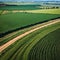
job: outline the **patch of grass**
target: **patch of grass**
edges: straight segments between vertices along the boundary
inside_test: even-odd
[[[0,15],[2,15],[3,10],[0,10]]]

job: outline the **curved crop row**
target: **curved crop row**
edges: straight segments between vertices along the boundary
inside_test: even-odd
[[[58,53],[59,51],[57,49],[59,48],[59,50],[60,50],[60,48],[59,47],[58,44],[59,46],[58,42],[60,42],[59,38],[60,40],[59,32],[60,34],[60,29],[58,29],[48,34],[41,39],[31,50],[29,54],[28,60],[58,60],[60,57],[59,58],[60,54],[58,56]]]
[[[6,49],[2,52],[0,53],[1,57],[1,60],[27,60],[28,59],[28,55],[30,51],[37,42],[41,40],[41,38],[42,38],[51,32],[59,28],[59,24],[56,24],[49,26],[36,31],[32,33],[27,36],[26,36],[23,38],[17,41]],[[45,44],[45,43],[44,42],[44,44]],[[43,50],[44,50],[44,49],[43,48]]]

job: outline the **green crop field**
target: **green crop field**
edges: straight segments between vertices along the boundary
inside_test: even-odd
[[[25,10],[25,12],[36,13],[44,13],[55,14],[60,14],[60,9],[40,9],[36,10]]]
[[[44,21],[48,21],[53,18],[60,17],[60,15],[58,14],[45,14],[41,13],[43,14],[35,13],[10,13],[12,14],[8,14],[0,15],[0,33],[3,33],[8,31],[11,30],[25,26],[33,24]]]
[[[51,60],[49,59],[54,60],[56,59],[54,58],[59,59],[59,56],[58,55],[60,51],[59,46],[60,42],[59,44],[60,41],[57,39],[59,39],[60,25],[59,27],[60,23],[57,23],[50,26],[46,27],[45,27],[32,33],[17,41],[6,49],[2,52],[0,53],[1,57],[1,60],[40,60],[38,59],[49,60],[47,59]],[[56,47],[58,48],[56,52]],[[55,45],[56,43],[56,46]]]
[[[58,29],[48,34],[39,41],[31,50],[29,54],[28,60],[59,60],[60,59],[60,55],[59,53],[60,51],[60,47],[59,49],[60,45],[60,39],[59,41],[60,37],[60,33],[59,35],[60,31],[60,29]]]
[[[39,5],[21,5],[19,6],[6,6],[0,7],[0,10],[32,10],[41,9],[37,7]]]
[[[1,5],[0,8],[0,47],[1,45],[0,50],[1,48],[0,53],[0,60],[60,60],[60,33],[59,35],[60,31],[60,21],[59,23],[60,15],[60,9],[59,5],[58,7],[51,5],[53,6],[45,6],[44,4],[40,5],[40,3],[19,3],[15,2],[17,3],[12,2],[13,3],[10,3],[6,2],[2,4],[9,4],[5,6],[6,5],[2,5],[0,4]],[[28,32],[33,31],[30,33]],[[37,30],[34,29],[38,28],[37,29]],[[59,21],[56,21],[57,20]],[[38,29],[39,28],[41,29]],[[24,34],[25,33],[27,34]]]

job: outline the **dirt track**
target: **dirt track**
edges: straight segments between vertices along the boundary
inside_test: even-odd
[[[9,46],[18,40],[31,33],[37,30],[50,25],[54,24],[58,22],[60,22],[60,19],[56,19],[58,20],[53,20],[48,22],[48,23],[41,25],[43,26],[38,27],[26,32],[25,33],[20,35],[13,39],[4,44],[5,45],[0,46],[0,52],[1,52]]]

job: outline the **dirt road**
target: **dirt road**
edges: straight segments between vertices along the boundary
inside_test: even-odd
[[[42,22],[43,25],[33,29],[22,34],[11,40],[4,44],[5,45],[0,46],[0,52],[1,52],[9,46],[18,40],[31,33],[37,30],[45,27],[56,23],[60,22],[60,19],[55,19],[57,20],[48,21],[50,22],[43,24]]]

